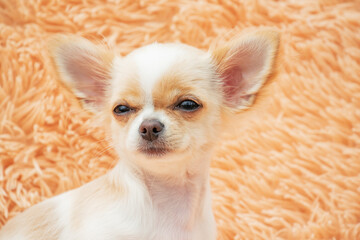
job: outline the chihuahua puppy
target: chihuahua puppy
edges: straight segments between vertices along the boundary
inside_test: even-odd
[[[44,239],[79,240],[210,240],[216,239],[216,227],[212,211],[209,178],[209,168],[212,149],[218,138],[222,119],[229,113],[248,108],[253,102],[256,94],[262,86],[272,71],[279,40],[278,34],[270,30],[262,30],[237,38],[231,43],[213,52],[207,52],[182,44],[162,44],[156,43],[137,49],[125,57],[117,56],[107,48],[96,45],[87,40],[78,37],[60,36],[52,43],[51,52],[57,69],[64,83],[81,99],[86,107],[101,116],[103,125],[111,137],[113,145],[120,159],[116,167],[107,174],[79,188],[62,194],[35,205],[9,221],[0,232],[0,240]]]

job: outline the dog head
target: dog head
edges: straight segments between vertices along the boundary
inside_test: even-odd
[[[213,52],[207,52],[182,44],[160,44],[156,43],[137,49],[125,57],[117,56],[105,47],[101,47],[81,38],[76,37],[60,36],[53,42],[51,50],[55,63],[62,79],[83,102],[87,108],[103,117],[103,123],[113,140],[113,144],[121,158],[127,159],[140,166],[148,168],[164,168],[156,163],[165,163],[169,165],[176,162],[187,164],[196,155],[206,155],[212,145],[218,137],[219,126],[224,112],[245,109],[251,105],[255,96],[272,70],[273,62],[278,46],[278,34],[272,31],[260,31],[239,38],[228,45]]]

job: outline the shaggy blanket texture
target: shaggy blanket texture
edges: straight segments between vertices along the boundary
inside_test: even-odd
[[[104,139],[104,131],[92,124],[91,115],[83,111],[74,96],[60,85],[46,49],[48,39],[57,33],[76,34],[98,41],[105,39],[118,53],[125,55],[135,48],[154,42],[183,42],[203,49],[222,44],[239,32],[264,26],[273,27],[281,32],[281,55],[278,62],[278,71],[266,93],[252,109],[235,116],[224,130],[223,140],[218,144],[211,168],[211,182],[213,193],[213,205],[218,228],[218,239],[360,239],[360,2],[336,0],[293,1],[247,0],[203,0],[197,1],[171,0],[110,0],[106,2],[98,0],[0,0],[0,227],[10,218],[38,202],[79,186],[107,172],[117,161],[115,154]]]

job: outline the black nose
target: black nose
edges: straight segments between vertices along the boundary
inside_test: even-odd
[[[159,121],[155,119],[151,119],[149,120],[144,120],[141,124],[139,128],[139,132],[143,139],[147,140],[148,141],[152,141],[156,140],[163,130],[164,129],[164,125]]]

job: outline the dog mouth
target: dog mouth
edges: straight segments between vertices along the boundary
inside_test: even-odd
[[[148,156],[153,157],[159,157],[163,156],[169,152],[169,149],[164,148],[152,147],[147,147],[149,148],[144,148],[140,149],[140,153],[141,152]]]
[[[172,150],[163,144],[144,144],[140,146],[139,146],[138,150],[142,153],[149,157],[160,157],[165,155],[170,152]]]

